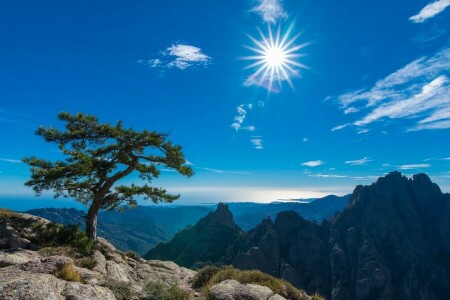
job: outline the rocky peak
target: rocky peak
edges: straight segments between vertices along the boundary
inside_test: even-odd
[[[214,217],[214,219],[226,225],[231,226],[235,226],[233,215],[229,209],[228,205],[227,205],[223,203],[219,203],[215,212],[211,213]]]

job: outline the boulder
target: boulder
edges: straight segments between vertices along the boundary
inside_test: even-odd
[[[225,280],[211,287],[210,291],[211,299],[214,300],[280,300],[286,300],[285,298],[279,295],[275,295],[270,288],[263,286],[252,284],[242,284],[235,280]]]

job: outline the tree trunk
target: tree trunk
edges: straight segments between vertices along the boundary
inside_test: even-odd
[[[97,236],[97,222],[100,206],[94,201],[90,207],[86,216],[86,233],[89,238],[95,240]]]

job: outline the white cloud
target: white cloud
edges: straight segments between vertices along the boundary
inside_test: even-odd
[[[287,14],[283,8],[280,0],[257,0],[259,4],[250,11],[258,13],[264,21],[264,22],[271,23],[275,23],[279,19],[283,19],[287,18]]]
[[[369,129],[359,129],[357,132],[357,134],[363,134],[369,132]]]
[[[263,144],[262,146],[263,140],[259,137],[253,137],[250,141],[253,145],[255,149],[263,149]]]
[[[419,169],[426,168],[430,167],[430,164],[404,164],[406,165],[401,165],[397,167],[402,170]]]
[[[349,176],[344,175],[327,174],[322,174],[318,173],[320,174],[312,174],[307,176],[311,177],[328,178],[345,178]]]
[[[232,171],[217,169],[205,167],[197,167],[197,169],[199,169],[209,171],[214,173],[225,174],[232,174],[247,175],[251,174],[251,173],[243,171]]]
[[[374,161],[367,157],[364,157],[364,158],[356,160],[353,160],[345,161],[345,164],[356,166],[354,165],[364,165],[368,163],[369,162]]]
[[[241,128],[243,122],[244,122],[247,112],[244,107],[244,104],[242,104],[236,107],[236,109],[237,114],[234,118],[234,122],[231,125],[231,127],[237,131]]]
[[[349,107],[345,109],[344,114],[348,114],[357,112],[360,110],[357,108],[353,107]]]
[[[324,164],[324,162],[320,160],[316,160],[314,161],[309,161],[301,163],[301,165],[309,167],[316,167]]]
[[[338,131],[347,127],[351,125],[350,123],[346,123],[348,124],[339,125],[331,129],[332,132],[337,131]]]
[[[252,125],[248,126],[242,127],[239,129],[243,130],[250,131],[255,131],[256,129],[256,127]]]
[[[11,159],[4,158],[0,158],[0,162],[1,161],[12,163],[15,163],[18,164],[23,162],[21,160]]]
[[[416,15],[410,17],[409,20],[415,23],[421,23],[431,18],[445,10],[449,5],[450,7],[450,0],[438,0],[433,2],[432,2],[427,5]]]
[[[160,57],[154,58],[147,61],[148,65],[152,68],[159,68],[166,69],[177,68],[183,70],[195,66],[201,65],[205,66],[210,64],[212,59],[208,56],[202,52],[200,48],[194,46],[183,44],[173,44],[164,51],[161,52]],[[139,59],[138,63],[143,63],[143,61]]]
[[[450,79],[450,48],[445,48],[431,56],[417,59],[407,65],[375,83],[373,87],[367,90],[358,90],[339,95],[339,100],[345,113],[353,110],[353,104],[359,102],[365,102],[365,106],[358,108],[366,113],[362,118],[351,123],[338,126],[331,130],[335,131],[351,125],[364,126],[385,119],[402,119],[408,124],[407,131],[414,131],[428,129],[441,129],[450,128]]]

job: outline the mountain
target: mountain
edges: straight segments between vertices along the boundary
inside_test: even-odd
[[[350,196],[350,195],[341,196],[329,195],[322,198],[301,200],[289,202],[275,202],[267,204],[255,203],[229,203],[229,209],[233,214],[235,221],[243,230],[247,231],[253,228],[267,217],[274,219],[279,212],[286,211],[294,211],[308,220],[320,222],[333,216],[337,212],[342,211],[347,206]]]
[[[117,248],[124,251],[132,250],[142,255],[159,243],[170,241],[176,233],[189,225],[195,224],[198,220],[216,208],[212,205],[204,206],[177,206],[173,207],[161,206],[139,206],[134,209],[128,209],[123,212],[101,212],[98,223],[98,235],[107,239]],[[289,210],[295,211],[306,218],[312,220],[321,221],[334,215],[337,211],[341,211],[348,203],[349,195],[341,197],[331,195],[326,197],[317,199],[310,199],[306,202],[279,202],[267,204],[255,203],[230,203],[229,207],[235,218],[237,224],[244,230],[250,230],[268,216],[274,218],[278,212]],[[44,208],[25,211],[27,213],[42,217],[60,224],[79,224],[84,228],[84,221],[85,211],[72,208]]]
[[[450,299],[450,194],[445,194],[424,174],[418,174],[409,179],[398,172],[393,172],[367,186],[357,186],[350,198],[349,204],[342,212],[320,224],[306,220],[294,211],[280,212],[274,222],[268,217],[249,232],[220,237],[223,241],[235,239],[229,243],[223,243],[221,255],[214,260],[195,251],[196,239],[190,239],[187,235],[184,244],[189,244],[189,253],[196,253],[196,260],[203,263],[209,260],[214,263],[229,264],[241,269],[257,269],[283,279],[311,294],[317,292],[329,299]],[[186,255],[183,248],[177,248],[173,241],[158,246],[161,253],[168,244],[178,257]],[[202,242],[217,238],[203,233]],[[193,265],[192,261],[179,261],[180,265]],[[228,221],[228,228],[234,228],[232,223]],[[218,233],[224,235],[225,230]],[[150,258],[153,252],[148,253]]]
[[[220,203],[216,211],[210,213],[199,221],[195,226],[190,226],[176,234],[174,238],[168,243],[161,243],[147,253],[144,258],[148,259],[169,260],[185,266],[191,266],[213,262],[219,262],[223,260],[227,257],[227,247],[223,247],[228,245],[238,238],[244,232],[233,222],[233,215],[225,204]]]
[[[176,232],[184,228],[190,224],[195,224],[198,220],[209,212],[211,208],[199,206],[191,206],[169,207],[139,206],[134,209],[128,209],[124,212],[105,211],[100,213],[98,224],[98,235],[107,239],[117,248],[124,251],[132,250],[140,254],[145,253],[159,243],[170,240],[174,236]],[[84,217],[86,212],[81,210],[61,208],[58,209],[52,208],[28,210],[27,213],[45,218],[53,222],[63,224],[79,224],[84,227]]]

